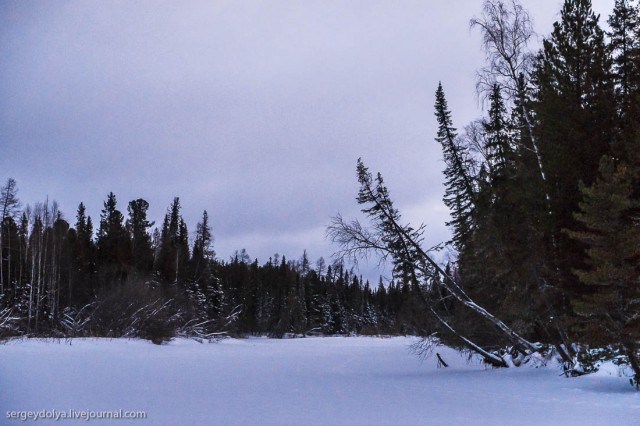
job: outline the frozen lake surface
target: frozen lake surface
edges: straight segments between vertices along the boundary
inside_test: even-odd
[[[378,425],[640,425],[640,396],[614,368],[605,368],[593,375],[567,379],[556,366],[491,369],[446,347],[436,348],[450,368],[437,368],[435,356],[422,361],[408,349],[416,338],[315,337],[283,340],[262,338],[230,339],[208,345],[180,338],[160,347],[144,340],[108,339],[39,340],[14,340],[0,346],[1,424],[26,424],[18,419],[6,419],[7,412],[22,410],[117,410],[146,411],[147,420],[93,420],[87,424],[212,425]],[[40,419],[36,424],[61,424]]]

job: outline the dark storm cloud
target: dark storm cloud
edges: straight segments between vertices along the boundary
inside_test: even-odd
[[[359,1],[267,1],[137,2],[96,1],[48,2],[7,1],[0,6],[0,124],[2,176],[18,179],[22,201],[33,203],[48,195],[58,200],[72,224],[78,202],[84,201],[95,220],[108,191],[116,192],[122,211],[130,199],[142,197],[151,202],[151,215],[159,221],[173,196],[180,196],[184,215],[192,230],[204,208],[211,214],[218,255],[224,258],[241,247],[263,260],[276,251],[298,257],[306,247],[312,257],[327,256],[332,249],[322,236],[330,217],[340,211],[347,216],[357,213],[354,162],[361,155],[373,171],[381,170],[398,203],[412,220],[429,222],[434,241],[445,238],[446,211],[439,203],[442,195],[440,150],[433,140],[436,125],[432,114],[433,92],[442,79],[458,128],[480,114],[474,94],[474,72],[482,63],[478,34],[468,31],[469,18],[480,11],[481,1],[432,2],[422,1]],[[547,33],[561,2],[529,2],[541,33]],[[606,14],[610,6],[604,1],[599,10]]]

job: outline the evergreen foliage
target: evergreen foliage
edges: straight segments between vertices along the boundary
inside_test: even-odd
[[[467,150],[461,145],[454,128],[442,85],[439,84],[436,92],[435,113],[438,124],[438,130],[436,139],[442,146],[446,167],[444,172],[445,178],[445,188],[444,203],[450,209],[452,219],[447,225],[452,228],[453,242],[456,248],[460,249],[464,241],[468,239],[472,231],[471,217],[473,206],[474,185],[472,181],[471,172],[472,164]]]
[[[638,345],[640,337],[640,225],[638,216],[640,200],[633,198],[633,186],[637,184],[626,164],[616,164],[613,158],[604,156],[600,164],[600,176],[592,186],[580,186],[585,199],[580,204],[580,212],[574,214],[585,230],[568,232],[573,238],[582,242],[587,246],[588,268],[574,271],[586,288],[572,301],[577,315],[582,318],[577,327],[582,341],[597,345],[605,345],[616,342],[632,361],[636,375],[636,386],[640,377]]]

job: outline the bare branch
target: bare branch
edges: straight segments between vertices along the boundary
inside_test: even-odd
[[[522,88],[519,82],[520,76],[524,76],[525,86],[528,81],[533,62],[533,55],[528,49],[529,42],[535,35],[532,21],[527,11],[515,0],[506,1],[498,0],[485,0],[483,7],[482,17],[470,19],[470,28],[479,28],[481,32],[487,65],[478,72],[478,81],[476,87],[479,96],[484,100],[494,84],[498,83],[504,89],[510,101],[514,101],[520,98]]]
[[[355,264],[360,260],[368,260],[373,253],[377,256],[380,264],[384,263],[390,254],[386,246],[382,240],[382,235],[379,229],[370,229],[363,227],[357,219],[347,223],[339,213],[338,215],[332,218],[331,224],[327,229],[327,236],[341,248],[333,255],[340,259],[346,259]]]

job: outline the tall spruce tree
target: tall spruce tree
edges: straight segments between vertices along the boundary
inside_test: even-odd
[[[450,209],[452,220],[446,224],[452,228],[454,246],[460,251],[464,248],[465,243],[469,240],[472,230],[471,214],[473,209],[474,187],[471,169],[473,165],[470,157],[463,146],[461,146],[451,119],[451,114],[449,110],[442,85],[440,82],[436,92],[435,113],[438,125],[436,140],[441,145],[446,166],[444,173],[445,177],[445,194],[443,199],[446,206]]]

